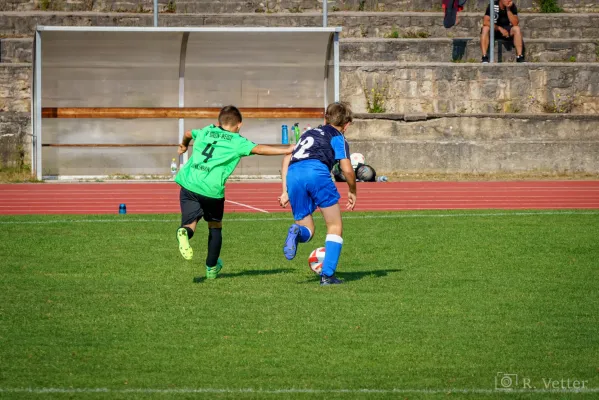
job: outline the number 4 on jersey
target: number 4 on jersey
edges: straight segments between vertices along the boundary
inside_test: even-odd
[[[210,143],[205,147],[201,154],[206,157],[203,161],[205,163],[207,163],[209,159],[213,157],[214,148],[213,146],[217,143],[215,140],[214,142],[210,144]]]

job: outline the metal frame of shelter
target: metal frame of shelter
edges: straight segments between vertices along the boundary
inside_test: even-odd
[[[118,143],[48,143],[44,142],[42,121],[50,119],[70,118],[91,119],[136,119],[143,118],[178,119],[179,142],[184,134],[184,123],[186,118],[199,119],[212,119],[217,117],[220,107],[186,107],[186,85],[192,77],[186,77],[186,63],[190,64],[189,57],[199,57],[187,50],[190,37],[197,38],[203,35],[213,38],[217,35],[237,35],[241,38],[251,38],[259,34],[272,34],[274,40],[282,41],[278,48],[285,48],[285,40],[296,40],[290,45],[290,51],[309,53],[311,48],[305,44],[296,44],[304,37],[313,38],[319,50],[326,49],[325,54],[310,54],[311,60],[317,60],[321,56],[323,85],[319,90],[319,96],[304,102],[298,101],[299,107],[289,103],[282,106],[270,106],[266,107],[246,102],[239,107],[245,118],[275,119],[280,118],[322,118],[327,105],[332,101],[339,101],[340,83],[339,58],[339,41],[340,27],[273,28],[261,27],[163,27],[159,28],[145,27],[80,27],[38,26],[35,33],[32,96],[32,126],[33,140],[32,165],[38,179],[42,179],[42,147],[79,147],[176,146],[176,143],[138,143],[134,144]],[[74,101],[61,103],[59,94],[50,93],[51,101],[44,97],[42,90],[42,83],[47,92],[53,74],[47,74],[46,63],[52,64],[52,55],[43,53],[44,46],[52,43],[52,38],[61,35],[68,37],[90,35],[121,35],[126,42],[128,34],[135,35],[138,41],[146,34],[162,35],[175,34],[181,37],[178,60],[173,60],[172,64],[178,63],[178,97],[176,106],[162,107],[105,107],[88,104],[84,107],[73,106]],[[287,68],[288,64],[278,66],[270,60],[264,68],[277,72],[277,68]],[[68,74],[64,82],[55,83],[62,89],[51,89],[59,93],[68,83]],[[310,74],[312,86],[303,92],[316,91],[313,87],[317,80]],[[100,58],[103,50],[108,55],[110,51],[109,45],[99,49]],[[265,53],[269,51],[269,43],[263,45]],[[169,88],[169,95],[174,98],[175,94]],[[53,71],[60,71],[60,66],[55,66]],[[258,59],[254,69],[260,68]],[[294,42],[299,48],[292,50]],[[93,49],[93,39],[88,45]],[[170,87],[174,87],[175,83],[169,82]],[[219,64],[211,67],[218,69]],[[231,58],[225,58],[229,63]]]

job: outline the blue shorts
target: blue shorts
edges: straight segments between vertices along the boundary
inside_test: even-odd
[[[305,160],[290,165],[287,173],[286,184],[293,215],[296,221],[300,220],[313,213],[318,207],[323,208],[332,206],[338,203],[340,196],[334,183],[327,167],[321,162],[317,160]]]

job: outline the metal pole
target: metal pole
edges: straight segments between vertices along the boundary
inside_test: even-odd
[[[153,5],[154,3],[154,27],[158,27],[158,0],[154,0]]]
[[[325,110],[329,103],[329,99],[330,97],[328,92],[329,88],[329,74],[331,65],[334,36],[334,34],[330,34],[328,42],[325,57],[324,80],[324,106]]]
[[[323,2],[323,27],[327,27],[328,6],[328,0],[322,0]]]
[[[494,7],[494,0],[489,0],[490,2],[490,42],[489,53],[490,51],[489,58],[490,62],[493,63],[494,61],[494,20],[495,16]]]
[[[31,103],[30,107],[31,129],[31,149],[30,153],[31,159],[31,174],[36,173],[36,139],[35,135],[36,131],[35,127],[36,121],[36,108],[35,95],[36,91],[35,86],[35,67],[36,63],[35,58],[36,51],[35,51],[37,44],[36,34],[34,34],[33,41],[33,62],[34,70],[31,76],[31,94],[30,99]],[[0,45],[1,48],[1,42]]]
[[[42,77],[41,72],[41,47],[42,45],[40,32],[36,30],[36,35],[35,39],[36,45],[35,49],[34,84],[35,94],[34,92],[35,102],[35,125],[33,126],[34,132],[33,138],[35,147],[36,159],[35,168],[36,166],[36,178],[41,181],[42,177],[42,141],[41,143],[42,136],[41,95],[42,90],[41,81]]]
[[[179,94],[178,105],[181,109],[185,105],[184,101],[185,97],[185,72],[186,52],[189,35],[189,32],[184,32],[182,38],[180,54],[179,79]],[[182,143],[184,132],[184,119],[180,117],[179,122],[179,143]],[[188,156],[189,152],[185,152],[179,159],[181,165],[185,164],[188,160]]]
[[[334,48],[333,46],[334,54],[334,101],[337,102],[340,100],[340,67],[339,63],[340,58],[339,45],[339,32],[335,32],[334,35]]]

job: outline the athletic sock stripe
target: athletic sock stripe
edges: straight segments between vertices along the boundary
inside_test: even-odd
[[[326,238],[326,242],[333,242],[341,244],[343,244],[343,239],[341,236],[333,234],[327,234]]]

